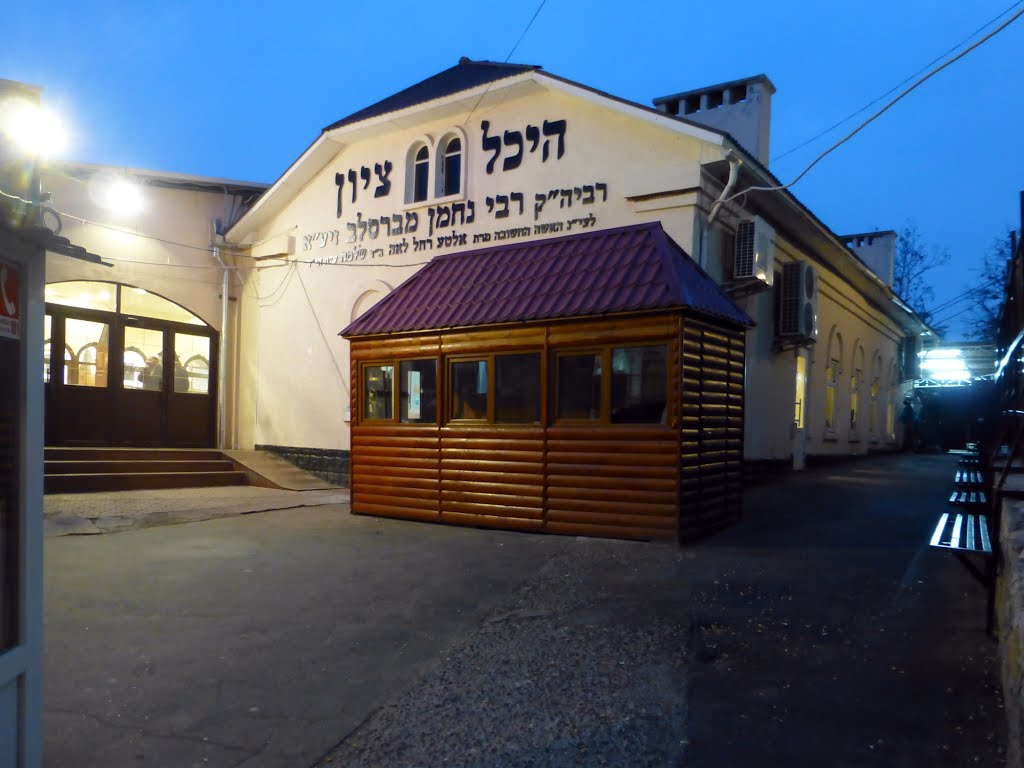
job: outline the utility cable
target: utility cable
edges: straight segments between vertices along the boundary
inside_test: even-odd
[[[542,0],[518,39],[506,57],[503,63],[507,64],[533,24],[540,12],[546,4],[547,0]],[[470,119],[491,88],[494,82],[490,82],[478,99],[462,124],[467,125]]]
[[[954,57],[935,68],[909,86],[849,133],[820,154],[788,184],[775,186],[758,186],[750,187],[722,200],[716,202],[724,204],[748,192],[757,191],[780,191],[785,190],[799,182],[808,172],[827,156],[852,138],[864,128],[929,79],[968,54],[992,38],[1010,25],[1024,14],[1024,8],[1020,8],[1014,15]]]
[[[84,224],[169,245],[212,254],[215,252],[213,248],[183,243],[99,222],[54,209],[60,215]],[[303,264],[321,266],[405,268],[427,265],[428,261],[406,264],[335,262],[320,260],[306,260],[281,257],[281,261],[291,264]],[[127,259],[104,256],[106,260],[140,265],[193,269],[238,270],[251,269],[255,266],[237,266],[165,264],[134,259]],[[292,231],[298,227],[294,226],[281,233],[269,237],[255,243],[239,245],[229,244],[221,250],[229,253],[263,243]],[[32,205],[39,205],[34,202],[0,190],[0,196]],[[269,265],[263,268],[272,268],[280,265]]]
[[[1021,4],[1024,0],[1017,0],[1012,5],[968,35],[951,48],[922,67],[893,87],[873,100],[814,136],[794,147],[771,159],[773,163],[778,161],[812,143],[868,109],[926,70],[933,65],[963,46],[969,40]]]

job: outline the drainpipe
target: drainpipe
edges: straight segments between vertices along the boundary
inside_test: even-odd
[[[229,304],[230,271],[222,258],[219,241],[221,237],[221,222],[218,218],[214,223],[214,229],[212,237],[212,253],[214,259],[222,270],[222,289],[221,324],[218,348],[217,401],[217,448],[222,449],[226,448],[226,413],[227,347]]]

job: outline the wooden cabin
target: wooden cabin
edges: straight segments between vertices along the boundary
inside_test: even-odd
[[[727,525],[740,514],[744,397],[744,335],[749,319],[655,222],[438,257],[341,332],[352,344],[352,511],[357,513],[436,522],[569,534],[648,539],[691,539]]]

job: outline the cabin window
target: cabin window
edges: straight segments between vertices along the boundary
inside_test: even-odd
[[[363,410],[364,418],[368,420],[391,420],[393,415],[393,387],[394,365],[368,365],[363,368],[363,389],[364,405]]]
[[[488,368],[486,360],[454,361],[450,366],[450,419],[455,420],[487,420],[488,385]]]
[[[557,419],[577,419],[596,420],[601,418],[601,404],[602,354],[596,353],[558,355],[557,360]]]
[[[400,363],[400,392],[399,415],[401,423],[437,423],[437,360],[431,359],[406,361]]]
[[[530,424],[539,423],[541,418],[541,357],[539,352],[521,354],[497,355],[494,360],[495,368],[494,421],[497,423],[511,423]]]
[[[667,409],[667,347],[663,345],[607,348],[597,352],[558,354],[555,359],[556,375],[555,390],[556,418],[566,420],[587,420],[626,424],[665,424]],[[610,370],[610,378],[603,374]]]
[[[666,387],[667,383],[666,350],[665,345],[619,348],[612,349],[612,364],[611,423],[664,423],[666,408]]]

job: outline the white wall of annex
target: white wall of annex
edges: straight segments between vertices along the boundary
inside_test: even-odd
[[[887,434],[886,411],[891,398],[898,417],[898,406],[901,401],[900,387],[892,373],[896,361],[901,332],[846,284],[830,273],[821,271],[819,275],[819,337],[812,354],[809,384],[809,416],[808,451],[813,454],[832,455],[861,455],[872,451],[892,449],[899,443]],[[826,370],[833,355],[841,364],[836,378],[834,428],[826,430]],[[852,375],[858,366],[861,371],[859,378],[857,427],[851,428]],[[871,423],[871,384],[877,377],[879,385],[874,428]],[[858,348],[864,350],[861,364]]]
[[[779,349],[775,342],[775,292],[781,289],[781,264],[797,259],[809,260],[816,265],[818,280],[818,338],[810,347],[804,408],[807,455],[862,455],[870,451],[890,449],[897,443],[886,435],[886,406],[890,397],[899,402],[898,384],[890,380],[901,334],[898,328],[868,303],[862,295],[818,261],[809,258],[776,231],[776,271],[774,287],[739,302],[758,325],[747,333],[745,447],[746,460],[789,460],[793,457],[796,432],[794,421],[796,390],[796,355],[793,349]],[[837,376],[834,429],[825,430],[825,385],[829,354],[829,340],[835,328],[843,339],[842,367]],[[859,381],[858,429],[850,429],[851,387],[855,341],[864,351],[864,361]],[[870,387],[876,375],[879,380],[875,431],[870,428]],[[876,359],[880,360],[877,371],[873,365]]]
[[[96,204],[90,192],[90,182],[52,173],[43,177],[44,189],[52,193],[52,205],[64,213],[62,235],[112,264],[107,267],[52,253],[47,256],[47,283],[71,280],[95,280],[124,283],[158,294],[185,307],[218,331],[221,323],[220,293],[222,272],[218,269],[210,253],[211,222],[216,218],[227,219],[232,200],[222,192],[204,192],[142,185],[142,209],[134,215],[119,215]],[[72,217],[87,219],[89,224]]]

